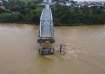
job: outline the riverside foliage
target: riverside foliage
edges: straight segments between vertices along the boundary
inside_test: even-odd
[[[53,14],[54,20],[55,25],[77,25],[86,24],[90,25],[95,24],[105,24],[105,7],[103,6],[93,6],[89,7],[85,5],[80,7],[75,5],[75,2],[71,2],[71,6],[68,6],[56,4],[51,6]],[[30,1],[31,0],[25,1],[27,0],[9,0],[9,2],[5,2],[4,0],[4,5],[5,9],[4,10],[0,9],[0,22],[9,22],[20,23],[18,22],[23,23],[32,23],[39,24],[40,18],[41,13],[44,6],[39,3]]]

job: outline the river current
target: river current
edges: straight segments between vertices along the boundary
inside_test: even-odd
[[[32,25],[22,24],[1,24],[0,27],[0,74],[105,74],[105,27],[104,25],[96,26],[77,26],[63,27],[65,26],[59,27],[55,27],[55,41],[56,39],[55,45],[55,49],[56,51],[54,55],[50,56],[40,56],[38,53],[38,45],[37,41],[38,31],[38,27]],[[64,49],[65,53],[66,54],[61,54],[58,52],[60,43],[65,45]]]

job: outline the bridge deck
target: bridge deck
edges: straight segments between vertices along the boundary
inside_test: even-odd
[[[53,22],[52,13],[50,8],[49,5],[46,5],[42,12],[40,19],[40,25],[39,36],[39,40],[37,41],[41,42],[45,40],[48,40],[54,42],[54,33]]]

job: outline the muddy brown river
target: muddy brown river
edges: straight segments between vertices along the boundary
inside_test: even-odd
[[[96,26],[80,26],[62,27],[55,27],[55,37],[56,41],[55,46],[56,51],[54,55],[50,56],[40,56],[37,51],[38,47],[37,38],[38,27],[24,24],[21,25],[17,24],[11,24],[5,25],[7,24],[1,24],[0,27],[0,74],[105,74],[105,27],[104,25]],[[60,44],[64,44],[65,46],[64,48],[65,54],[59,54],[58,49],[59,51],[59,46]]]

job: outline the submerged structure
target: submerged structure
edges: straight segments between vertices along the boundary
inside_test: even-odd
[[[51,0],[44,0],[45,6],[42,12],[40,19],[40,26],[38,40],[39,45],[40,43],[39,53],[43,55],[47,55],[54,54],[54,49],[53,45],[55,41],[54,38],[54,33],[53,20],[52,14],[50,6]]]

